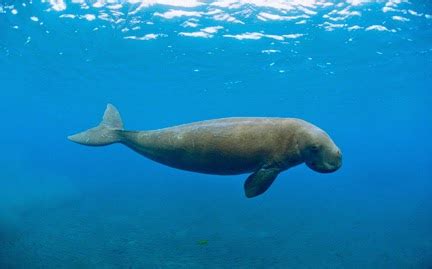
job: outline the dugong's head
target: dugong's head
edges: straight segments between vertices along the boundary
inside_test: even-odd
[[[342,154],[340,150],[326,132],[315,126],[308,126],[301,134],[299,145],[300,147],[300,152],[306,165],[313,170],[322,173],[329,173],[333,172],[337,170],[341,167],[342,163]]]

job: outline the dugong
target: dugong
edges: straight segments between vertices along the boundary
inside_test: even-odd
[[[142,155],[152,160],[171,167],[195,172],[219,175],[233,175],[251,173],[244,184],[245,194],[247,198],[258,196],[267,190],[281,172],[297,165],[304,163],[313,170],[322,173],[334,172],[341,167],[342,161],[341,151],[323,130],[301,119],[289,118],[240,117],[236,118],[226,118],[203,121],[150,131],[130,131],[124,130],[123,123],[118,111],[113,105],[108,104],[101,123],[95,127],[68,137],[70,141],[89,146],[103,146],[115,143],[121,143]]]

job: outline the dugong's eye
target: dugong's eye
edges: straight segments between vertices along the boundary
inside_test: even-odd
[[[318,152],[319,150],[319,146],[317,145],[312,145],[310,148],[311,151],[314,152]]]

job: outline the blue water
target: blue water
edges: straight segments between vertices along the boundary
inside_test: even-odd
[[[432,92],[432,5],[427,1],[350,1],[344,2],[319,0],[179,1],[123,1],[1,0],[0,5],[0,146],[0,268],[423,268],[432,269]],[[298,117],[311,122],[326,130],[343,152],[344,162],[341,169],[332,174],[319,174],[302,165],[282,173],[266,193],[253,199],[244,197],[243,183],[247,176],[215,176],[181,171],[152,162],[119,144],[98,148],[86,147],[69,142],[67,136],[97,124],[108,102],[118,106],[127,129],[148,130],[201,120],[234,116]]]

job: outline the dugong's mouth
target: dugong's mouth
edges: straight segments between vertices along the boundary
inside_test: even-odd
[[[331,173],[336,171],[340,168],[340,164],[339,166],[335,166],[330,168],[324,169],[319,172],[323,173]]]
[[[330,163],[318,164],[314,162],[310,163],[306,163],[307,166],[313,170],[320,173],[331,173],[336,171],[342,166],[342,162],[340,159],[337,163],[331,164]]]

